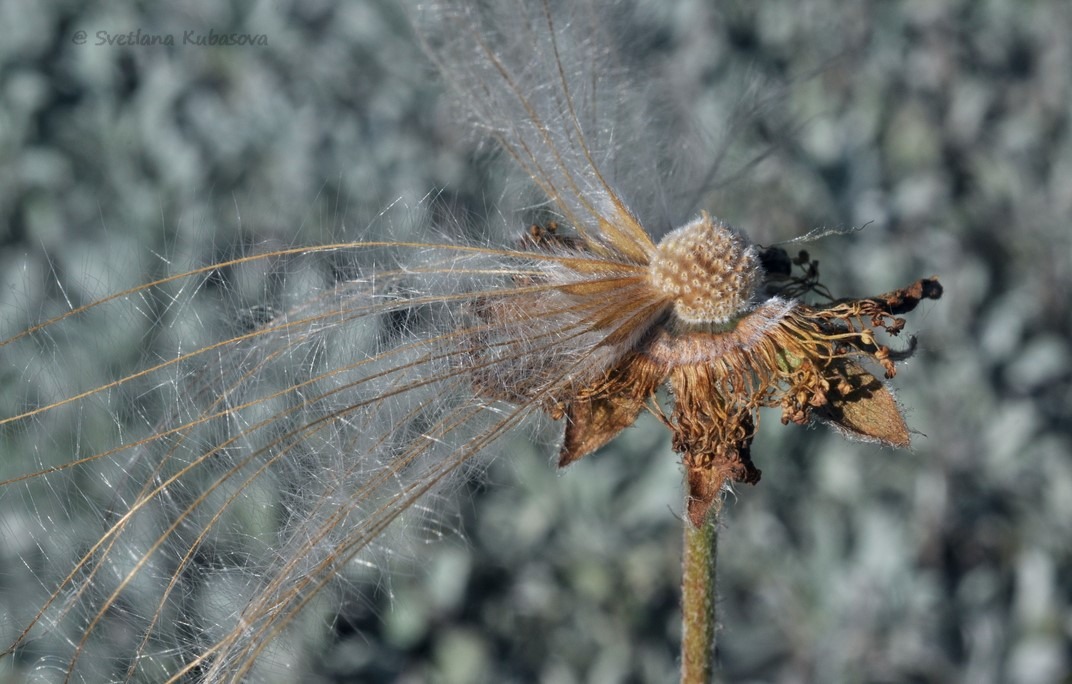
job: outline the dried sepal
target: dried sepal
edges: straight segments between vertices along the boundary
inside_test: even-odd
[[[602,447],[624,429],[632,425],[665,377],[656,365],[637,355],[630,355],[598,382],[577,392],[574,396],[553,408],[551,414],[556,419],[564,416],[567,420],[563,445],[560,452],[558,466],[564,467]]]
[[[843,358],[833,365],[830,376],[833,382],[827,396],[829,402],[812,412],[815,417],[834,428],[844,436],[854,439],[903,448],[910,446],[910,434],[900,407],[887,386],[857,363]]]

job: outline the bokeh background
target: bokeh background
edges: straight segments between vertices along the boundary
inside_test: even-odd
[[[678,106],[704,129],[717,130],[742,96],[762,103],[734,133],[736,167],[702,199],[702,206],[769,244],[822,228],[865,229],[807,244],[831,289],[844,296],[875,294],[936,273],[947,292],[909,317],[921,347],[893,382],[916,435],[911,452],[847,443],[822,429],[783,428],[769,415],[753,450],[763,481],[728,497],[720,539],[720,657],[726,682],[949,682],[1072,683],[1072,229],[1072,6],[1062,0],[719,2],[641,0],[607,4],[623,30],[618,48],[678,89]],[[86,3],[4,1],[0,13],[0,321],[4,337],[73,303],[89,301],[188,263],[208,263],[236,252],[372,235],[382,209],[438,191],[460,214],[484,215],[511,200],[499,166],[462,134],[398,7],[388,1]],[[676,678],[681,475],[664,433],[648,419],[606,449],[560,475],[545,450],[509,444],[483,475],[441,504],[454,522],[445,538],[421,546],[337,621],[307,635],[307,672],[280,671],[279,682],[661,682]],[[10,416],[22,367],[45,362],[59,385],[85,386],[138,366],[148,334],[119,335],[104,316],[36,358],[5,349],[0,402]],[[15,585],[20,547],[0,548],[0,635],[14,638],[16,603],[40,589]],[[28,444],[25,432],[0,431],[3,472],[21,472],[53,442]],[[264,34],[268,45],[220,47],[181,44],[185,32]],[[0,660],[0,681],[55,677],[38,659]],[[107,44],[107,36],[174,35],[175,47]],[[13,497],[0,494],[6,530],[17,529]],[[79,416],[60,414],[49,430],[77,432]],[[413,237],[392,223],[391,238]]]

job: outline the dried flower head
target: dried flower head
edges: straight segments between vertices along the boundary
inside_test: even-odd
[[[489,308],[486,314],[495,327],[509,326],[508,319],[586,313],[586,324],[603,335],[605,366],[564,374],[558,386],[546,387],[546,377],[525,372],[497,386],[478,375],[478,390],[485,396],[513,401],[527,401],[542,394],[550,415],[567,423],[558,465],[565,466],[604,446],[648,408],[672,431],[674,449],[681,454],[689,487],[688,514],[693,524],[700,526],[728,482],[757,483],[760,476],[749,451],[763,407],[781,407],[781,423],[826,422],[848,437],[901,448],[909,445],[909,431],[891,391],[860,363],[869,358],[882,368],[887,380],[896,374],[894,362],[912,354],[914,337],[904,350],[895,351],[875,338],[878,330],[897,336],[906,322],[899,316],[912,310],[923,299],[938,299],[943,291],[936,278],[923,279],[903,289],[866,299],[840,299],[812,307],[785,294],[826,290],[818,281],[818,265],[803,252],[793,261],[803,272],[796,276],[784,270],[790,259],[779,247],[762,252],[736,231],[706,214],[669,234],[656,246],[616,251],[612,240],[598,254],[582,240],[534,228],[529,245],[551,252],[578,274],[599,274],[555,285],[549,274],[530,302]],[[665,383],[672,390],[672,408],[667,413],[654,396]],[[561,310],[549,307],[548,300],[561,300]]]

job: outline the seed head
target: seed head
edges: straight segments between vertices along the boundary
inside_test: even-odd
[[[651,285],[673,301],[675,314],[684,322],[692,324],[722,324],[732,321],[752,307],[755,293],[762,280],[761,264],[756,249],[728,226],[704,212],[698,219],[666,235],[659,244],[650,266]]]

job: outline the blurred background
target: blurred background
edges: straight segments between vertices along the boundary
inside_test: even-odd
[[[728,497],[720,537],[720,658],[726,682],[949,682],[1072,683],[1072,236],[1072,6],[1062,0],[732,2],[608,2],[621,31],[619,50],[676,88],[679,106],[703,130],[718,130],[742,97],[759,103],[735,135],[726,182],[713,183],[699,204],[768,245],[824,227],[851,232],[806,244],[831,290],[840,296],[874,295],[937,274],[946,294],[908,317],[921,347],[893,381],[915,434],[911,452],[845,442],[822,428],[783,427],[769,414],[752,450],[764,479]],[[375,221],[384,208],[437,192],[463,216],[509,211],[510,192],[495,161],[461,132],[398,7],[386,0],[222,3],[190,0],[172,3],[0,3],[0,333],[6,337],[42,318],[189,264],[210,263],[242,251],[381,235],[404,240],[408,229]],[[308,672],[280,671],[279,682],[663,682],[676,678],[681,477],[667,434],[646,418],[603,451],[558,474],[546,450],[509,444],[482,476],[442,503],[455,523],[445,538],[420,546],[356,608],[306,635]],[[139,365],[149,336],[121,309],[92,319],[40,359],[3,349],[4,385],[14,386],[23,364],[46,363],[57,384],[93,385]],[[0,430],[0,474],[26,472],[25,460],[74,440],[84,415],[50,416],[46,442],[13,429]],[[17,603],[41,588],[16,585],[22,548],[0,548],[0,636],[15,638]],[[55,677],[38,659],[0,660],[0,681]],[[183,44],[190,38],[242,32],[265,38],[260,45]],[[0,494],[1,524],[10,532],[33,503]],[[0,388],[4,416],[19,411],[12,393]],[[175,46],[137,44],[169,34]]]

